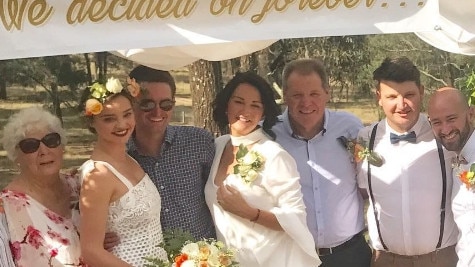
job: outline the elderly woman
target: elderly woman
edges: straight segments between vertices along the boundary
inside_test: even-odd
[[[4,128],[3,145],[9,158],[17,165],[19,172],[1,193],[11,241],[11,249],[16,266],[33,266],[37,267],[48,266],[84,266],[80,259],[80,248],[77,224],[73,218],[78,218],[77,210],[72,208],[72,204],[78,200],[78,184],[75,178],[60,174],[60,169],[62,165],[64,148],[66,141],[65,133],[58,118],[41,108],[35,107],[22,110],[11,117]]]

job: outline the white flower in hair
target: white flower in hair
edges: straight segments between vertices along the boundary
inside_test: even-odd
[[[115,94],[121,92],[123,88],[122,84],[120,83],[119,79],[112,77],[108,79],[106,85],[106,89],[110,92]]]

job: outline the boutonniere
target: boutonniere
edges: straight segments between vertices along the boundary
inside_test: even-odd
[[[365,159],[372,165],[379,167],[383,165],[383,158],[379,154],[374,151],[370,151],[367,146],[365,141],[361,138],[357,139],[349,139],[344,136],[337,137],[337,139],[347,150],[352,156],[355,162],[360,162]]]
[[[470,165],[470,169],[468,171],[466,170],[461,171],[458,176],[464,185],[465,183],[466,188],[469,189],[474,188],[475,184],[475,163],[474,163]]]
[[[265,161],[261,154],[255,151],[249,151],[246,146],[240,143],[238,150],[236,154],[236,159],[237,163],[234,167],[234,174],[238,174],[246,184],[249,184],[256,180],[259,174],[258,173],[262,168]]]

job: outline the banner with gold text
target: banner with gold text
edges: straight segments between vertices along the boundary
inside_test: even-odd
[[[231,42],[245,43],[251,41],[272,40],[284,38],[410,32],[431,30],[435,27],[438,10],[438,0],[243,0],[0,0],[0,59],[6,59],[89,52],[164,47],[187,46],[198,44],[215,44]]]

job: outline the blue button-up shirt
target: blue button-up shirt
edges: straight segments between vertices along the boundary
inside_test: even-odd
[[[213,160],[215,149],[213,135],[204,129],[188,126],[173,126],[169,125],[166,131],[165,139],[158,157],[141,155],[137,149],[135,137],[132,137],[128,144],[128,152],[142,167],[156,185],[161,197],[161,223],[164,230],[182,229],[190,232],[196,239],[216,237],[214,226],[210,212],[205,202],[204,189]]]
[[[307,213],[307,224],[314,238],[316,247],[323,248],[337,246],[348,240],[353,236],[364,229],[363,200],[357,188],[356,171],[352,156],[337,139],[341,136],[348,138],[355,138],[362,127],[361,121],[351,113],[325,110],[324,129],[310,140],[305,140],[294,134],[289,121],[288,110],[285,110],[278,123],[272,128],[277,136],[276,141],[280,144],[293,156],[297,163],[304,201]]]

